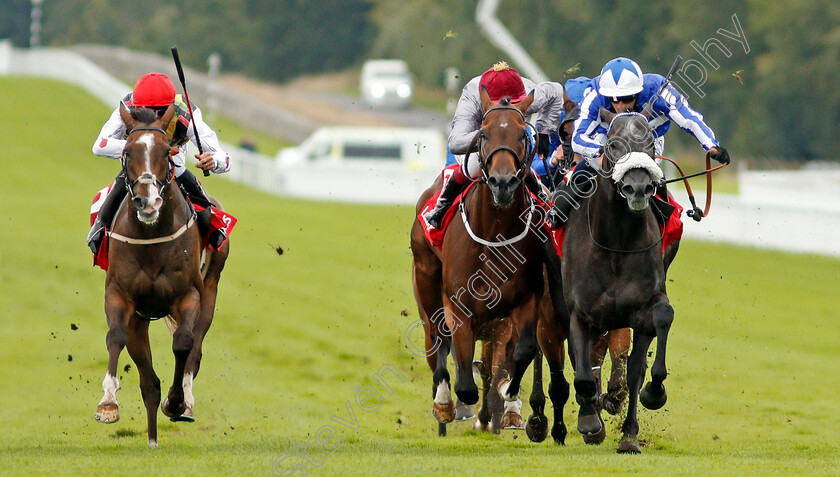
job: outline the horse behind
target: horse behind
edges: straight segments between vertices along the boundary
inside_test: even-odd
[[[426,335],[426,358],[433,375],[432,393],[434,398],[433,412],[439,423],[439,432],[445,436],[445,424],[455,419],[454,403],[451,397],[447,357],[452,350],[456,371],[455,391],[460,401],[469,405],[477,403],[479,395],[472,371],[476,339],[496,344],[495,350],[485,350],[484,375],[492,374],[492,385],[485,394],[485,407],[479,417],[483,427],[489,407],[492,412],[492,430],[497,433],[501,427],[503,407],[518,406],[521,378],[537,352],[536,331],[539,304],[543,291],[543,242],[531,229],[539,227],[542,215],[534,205],[524,185],[524,176],[531,161],[524,113],[533,100],[533,94],[515,105],[505,100],[495,104],[483,89],[481,95],[484,117],[475,141],[484,178],[464,196],[462,213],[455,216],[446,233],[441,251],[431,246],[425,238],[419,219],[415,220],[411,234],[414,291]],[[421,196],[417,206],[418,215],[439,181]],[[506,339],[495,342],[501,333]],[[486,362],[492,354],[494,363]]]
[[[117,365],[122,349],[126,347],[139,372],[141,393],[147,414],[149,447],[157,447],[157,410],[161,403],[160,381],[153,368],[148,332],[150,320],[170,315],[174,323],[172,350],[175,357],[175,369],[173,383],[163,403],[162,411],[173,420],[194,421],[192,383],[199,370],[202,344],[213,318],[219,278],[229,252],[229,241],[218,251],[208,254],[205,273],[202,277],[202,241],[193,210],[179,187],[173,183],[175,170],[170,160],[169,140],[165,131],[175,111],[171,106],[159,120],[153,111],[141,108],[130,111],[122,104],[120,113],[128,132],[122,162],[129,192],[120,207],[110,231],[108,256],[110,265],[105,282],[105,310],[109,330],[105,339],[109,355],[107,373],[103,382],[104,395],[97,408],[95,419],[103,424],[119,421]]]
[[[646,117],[636,113],[613,114],[602,109],[602,115],[610,123],[601,174],[596,175],[591,195],[582,201],[580,210],[567,221],[562,258],[563,295],[569,312],[570,353],[574,367],[576,397],[580,407],[577,428],[585,436],[601,433],[603,426],[597,411],[597,391],[590,360],[590,350],[595,339],[605,331],[628,327],[633,328],[633,342],[627,373],[629,398],[618,453],[639,453],[637,409],[638,400],[648,409],[660,409],[667,399],[663,382],[667,376],[665,361],[667,337],[675,313],[666,294],[666,265],[676,252],[675,248],[663,255],[660,229],[649,203],[662,173],[653,159],[653,137]],[[654,337],[658,340],[650,381],[640,395],[640,390],[647,366],[647,351]]]

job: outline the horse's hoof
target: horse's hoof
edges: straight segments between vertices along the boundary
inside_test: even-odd
[[[523,419],[519,413],[510,411],[505,413],[502,419],[501,424],[501,429],[508,429],[521,430],[525,428]]]
[[[455,421],[464,421],[472,419],[476,417],[473,407],[460,402],[455,406]]]
[[[432,413],[439,423],[449,423],[455,421],[455,412],[453,404],[449,403],[444,405],[434,404]]]
[[[541,442],[545,440],[548,433],[547,418],[543,415],[532,414],[529,418],[525,426],[526,434],[532,442]]]
[[[664,406],[667,400],[667,394],[663,385],[660,385],[660,390],[655,390],[652,382],[648,382],[643,389],[639,396],[640,403],[646,408],[650,410],[657,410]]]
[[[151,438],[148,442],[148,447],[152,448],[156,448],[158,447],[158,443],[157,440],[151,440]]]
[[[181,420],[179,419],[186,411],[186,405],[182,402],[179,407],[179,409],[169,409],[170,401],[169,403],[168,397],[164,397],[161,403],[161,409],[163,413],[173,421]]]
[[[616,452],[623,454],[641,454],[641,448],[638,441],[635,437],[628,437],[626,436],[621,439]]]
[[[482,422],[480,418],[478,419],[477,419],[473,426],[473,431],[493,432],[493,427],[492,422]]]
[[[612,415],[616,415],[620,408],[621,400],[617,400],[612,396],[608,394],[604,393],[599,396],[598,401],[598,406],[609,414]]]
[[[585,415],[579,415],[577,428],[579,433],[584,437],[585,442],[589,436],[594,437],[598,434],[603,431],[604,426],[600,416],[597,414]]]
[[[567,429],[564,423],[559,423],[552,427],[551,434],[556,444],[560,445],[565,446],[565,439],[567,435]]]
[[[102,405],[99,405],[95,414],[94,417],[97,422],[107,424],[111,424],[117,422],[120,418],[119,409],[118,405],[114,404],[106,404]]]
[[[195,417],[192,408],[188,408],[179,416],[175,417],[171,417],[170,420],[174,422],[195,422]]]
[[[603,443],[605,439],[606,435],[606,430],[602,420],[601,423],[601,429],[594,434],[583,435],[582,437],[585,444],[592,445],[599,445]]]

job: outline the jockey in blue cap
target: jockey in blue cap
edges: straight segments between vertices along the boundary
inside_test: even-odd
[[[668,85],[660,94],[665,78],[657,74],[643,74],[637,62],[620,56],[607,62],[600,75],[592,79],[585,91],[579,107],[579,117],[575,120],[572,141],[572,150],[583,158],[577,166],[568,182],[560,186],[553,196],[556,210],[565,221],[573,206],[575,208],[588,191],[586,184],[599,167],[598,160],[603,150],[609,125],[600,118],[599,111],[601,107],[613,112],[640,112],[643,106],[653,98],[650,123],[655,139],[655,153],[661,156],[664,146],[664,137],[672,121],[692,135],[713,158],[721,163],[730,163],[730,158],[726,149],[721,147],[713,131],[704,123],[702,115],[693,110],[676,89]]]

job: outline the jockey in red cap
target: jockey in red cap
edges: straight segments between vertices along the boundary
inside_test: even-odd
[[[496,103],[505,97],[510,97],[513,104],[519,102],[533,92],[534,99],[526,114],[539,113],[536,124],[537,133],[546,137],[545,141],[540,141],[541,148],[548,145],[547,135],[557,130],[560,116],[563,110],[564,94],[563,86],[555,82],[544,82],[537,84],[528,79],[522,77],[504,61],[495,64],[481,75],[470,80],[464,87],[452,121],[448,142],[449,149],[463,166],[464,162],[463,158],[475,134],[480,129],[484,111],[481,106],[480,93],[482,87],[486,89],[491,100]],[[442,191],[434,208],[424,216],[430,227],[439,228],[441,221],[452,202],[471,180],[477,179],[480,171],[480,165],[477,157],[467,161],[469,171],[462,167],[456,169]],[[548,198],[535,173],[529,168],[530,173],[525,177],[525,184],[529,190],[546,202]],[[554,222],[550,214],[549,219]]]
[[[173,150],[172,159],[176,169],[176,179],[193,202],[204,207],[209,215],[210,203],[205,192],[195,176],[186,168],[185,164],[188,141],[196,141],[193,125],[194,122],[204,153],[194,155],[198,161],[195,167],[218,174],[230,171],[230,157],[221,147],[215,131],[203,121],[201,111],[194,107],[191,117],[186,105],[176,93],[174,85],[166,75],[154,71],[139,78],[132,92],[123,99],[122,103],[131,108],[145,108],[154,110],[160,118],[170,105],[175,106],[175,115],[166,129]],[[117,107],[102,128],[93,146],[93,154],[116,159],[121,159],[126,142],[125,136],[128,132],[120,115],[120,108]],[[117,209],[127,192],[122,170],[115,180],[114,186],[104,202],[87,238],[88,245],[96,256],[104,235],[104,227],[110,226]],[[217,237],[213,240],[223,241],[225,237]]]

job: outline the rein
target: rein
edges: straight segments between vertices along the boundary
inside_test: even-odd
[[[532,219],[536,205],[530,194],[526,194],[530,203],[527,219],[525,221],[525,228],[522,233],[510,239],[494,242],[487,241],[479,237],[474,233],[469,224],[468,218],[464,204],[465,200],[462,199],[459,205],[459,209],[462,219],[462,221],[469,236],[476,242],[483,245],[491,247],[503,247],[520,241],[527,236],[530,229]]]
[[[633,250],[629,250],[613,249],[602,244],[595,239],[592,229],[591,212],[591,206],[592,200],[587,200],[587,222],[590,238],[598,247],[611,252],[630,254],[641,253],[651,249],[662,242],[664,238],[665,228],[663,225],[662,229],[662,233],[659,238],[648,246],[644,248]]]
[[[704,217],[708,216],[710,210],[712,194],[712,172],[716,171],[726,166],[728,164],[722,164],[713,168],[711,166],[711,152],[706,152],[706,169],[697,173],[686,175],[678,164],[671,159],[657,154],[656,158],[668,161],[676,167],[681,177],[663,181],[659,185],[664,185],[682,180],[686,189],[692,207],[693,208],[685,213],[698,222]],[[701,210],[697,207],[693,193],[689,183],[687,179],[699,176],[705,174],[707,179],[707,186],[705,210]]]
[[[137,239],[124,236],[111,231],[106,232],[106,236],[125,243],[136,245],[149,245],[163,243],[175,240],[188,230],[195,222],[195,214],[190,219],[175,232],[169,235],[162,237],[158,237],[150,239]]]
[[[173,233],[165,236],[148,239],[138,239],[125,236],[108,230],[105,234],[110,238],[126,243],[136,245],[150,245],[164,243],[173,241],[182,235],[196,223],[196,215],[193,209],[192,214],[187,222]],[[170,166],[165,181],[155,179],[155,183],[160,186],[160,195],[163,195],[165,187],[172,183],[175,177],[175,164],[169,155],[168,160]],[[124,150],[123,155],[121,160],[127,188],[131,198],[135,197],[133,187],[142,179],[138,178],[130,182],[126,168],[126,154]],[[136,131],[153,131],[162,133],[167,138],[167,133],[162,128],[151,126],[142,126],[131,129],[126,135],[126,138]]]

